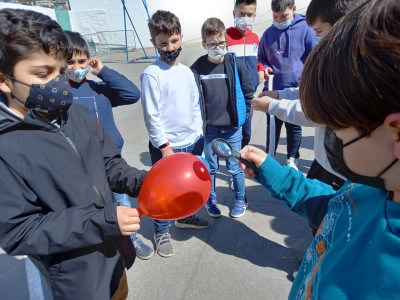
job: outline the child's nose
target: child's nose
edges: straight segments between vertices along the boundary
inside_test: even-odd
[[[167,49],[167,51],[171,51],[176,50],[176,49],[175,45],[171,43],[172,44],[168,44]]]

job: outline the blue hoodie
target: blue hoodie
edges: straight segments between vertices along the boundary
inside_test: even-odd
[[[347,181],[339,191],[334,191],[332,187],[319,181],[306,178],[300,171],[296,171],[287,166],[282,166],[269,155],[258,169],[257,179],[270,193],[273,198],[283,201],[291,210],[307,219],[312,226],[319,228],[304,257],[290,292],[289,299],[332,299],[336,300],[359,299],[379,300],[384,299],[400,299],[399,287],[400,261],[400,203],[390,200],[390,195],[387,191]]]
[[[124,76],[116,71],[104,66],[98,75],[102,82],[84,79],[81,83],[77,83],[70,81],[71,86],[73,90],[74,102],[89,109],[91,114],[106,131],[113,141],[115,146],[120,154],[121,154],[124,142],[123,138],[118,129],[115,122],[112,108],[117,106],[128,105],[135,103],[140,99],[141,94],[136,85]]]
[[[307,25],[304,15],[298,14],[294,14],[294,19],[289,27],[283,30],[278,29],[273,25],[266,30],[261,38],[258,53],[258,62],[263,64],[265,68],[272,68],[274,77],[273,80],[273,89],[278,90],[290,87],[297,87],[304,63],[308,55],[315,45],[314,38],[315,34],[314,30]],[[268,81],[265,81],[265,87],[268,87]]]

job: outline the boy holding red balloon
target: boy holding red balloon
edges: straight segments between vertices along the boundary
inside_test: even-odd
[[[134,248],[129,236],[140,228],[139,212],[135,209],[117,205],[111,192],[126,193],[133,197],[137,195],[147,172],[129,166],[118,153],[111,139],[92,117],[86,108],[73,103],[72,91],[64,74],[66,63],[71,54],[68,38],[63,30],[55,21],[40,13],[27,10],[1,9],[0,14],[0,89],[2,101],[18,118],[13,118],[4,110],[0,110],[0,166],[1,180],[0,245],[9,255],[28,255],[37,259],[42,263],[48,273],[55,299],[127,299],[128,290],[125,268],[131,267],[135,259]]]
[[[159,54],[159,58],[145,70],[141,77],[142,103],[145,124],[149,135],[149,150],[153,165],[162,158],[178,152],[185,152],[200,156],[203,151],[204,143],[201,113],[199,103],[199,93],[191,70],[177,60],[182,49],[181,45],[182,37],[179,19],[171,12],[158,10],[153,15],[148,24],[152,42]],[[161,257],[169,257],[174,255],[175,251],[171,242],[169,231],[170,221],[160,220],[154,220],[156,251]],[[186,228],[203,229],[209,226],[208,221],[196,215],[192,215],[186,218],[174,221],[177,228]]]

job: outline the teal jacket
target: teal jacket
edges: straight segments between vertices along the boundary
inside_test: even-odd
[[[264,187],[268,189],[273,197],[282,201],[293,211],[303,216],[312,224],[316,226],[321,225],[304,258],[290,292],[289,299],[400,299],[400,204],[389,200],[387,191],[348,182],[336,193],[330,186],[318,181],[305,178],[302,173],[281,165],[269,156],[260,167],[257,179]]]

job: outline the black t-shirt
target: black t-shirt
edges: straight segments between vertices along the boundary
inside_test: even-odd
[[[230,97],[231,97],[229,89],[228,78],[223,62],[216,64],[210,62],[207,57],[203,57],[198,65],[198,72],[200,76],[200,82],[204,99],[205,106],[206,124],[208,125],[220,127],[229,126],[233,126],[234,121],[232,109],[232,101],[230,101]]]

